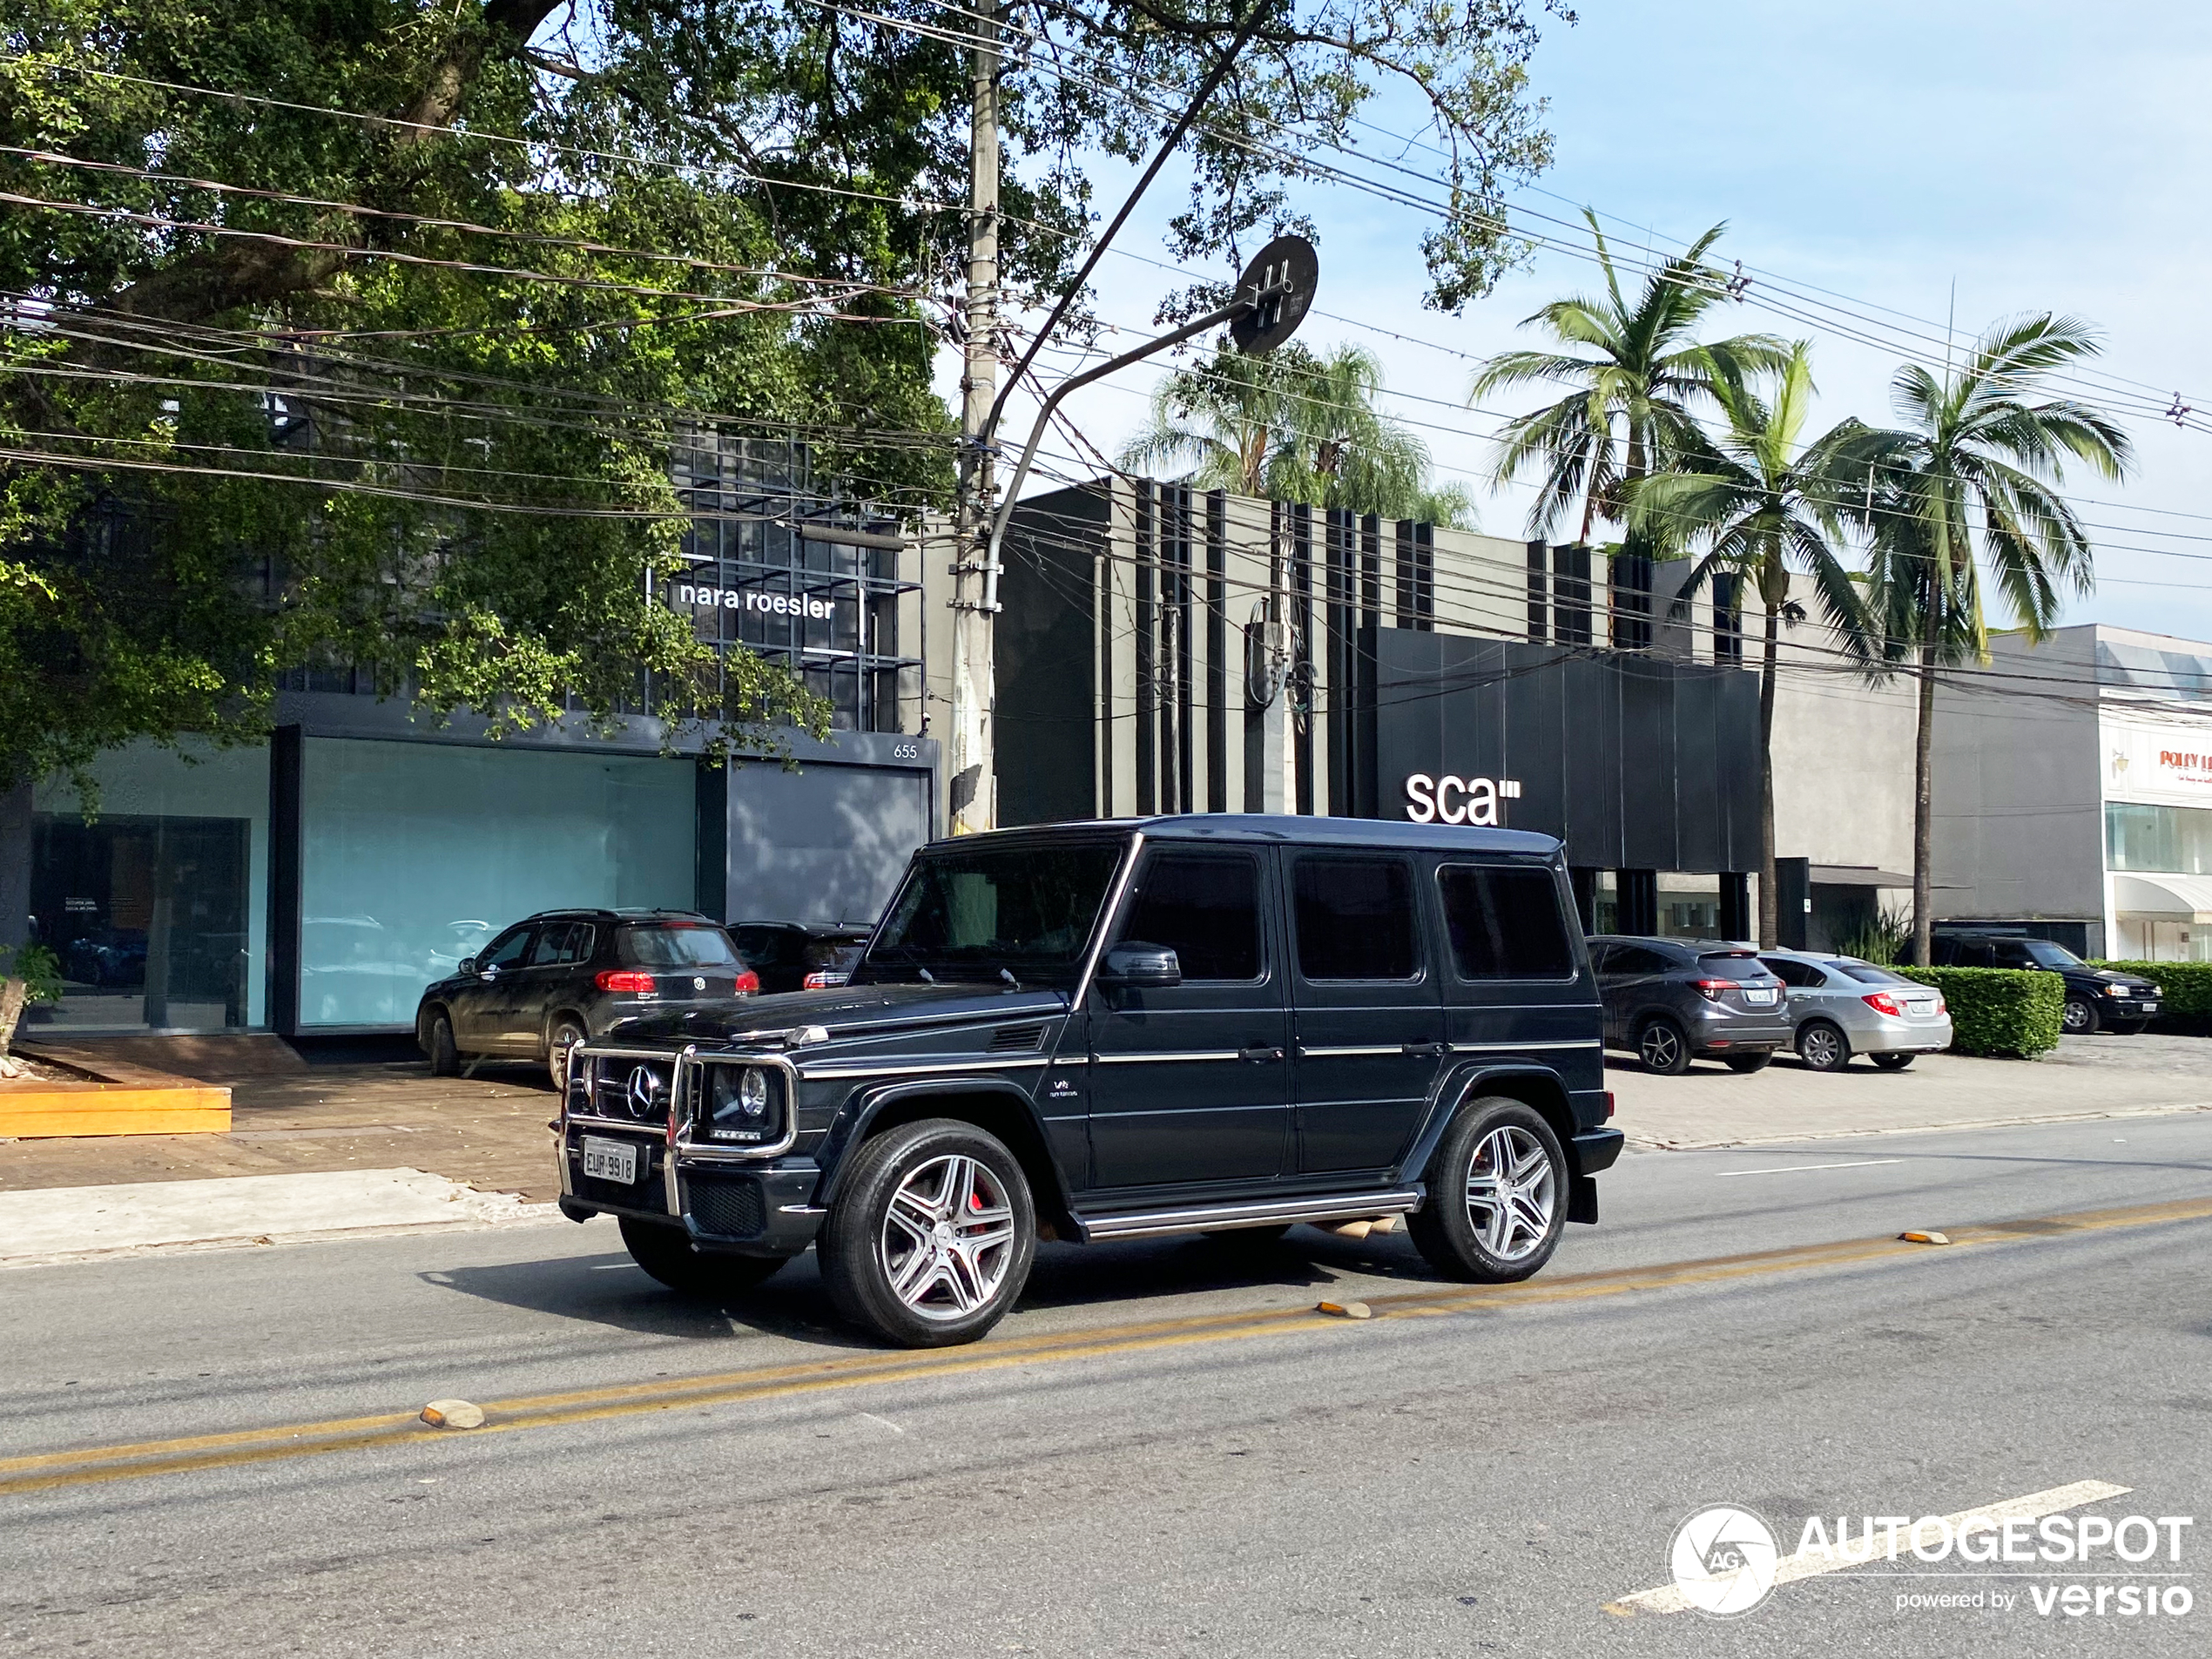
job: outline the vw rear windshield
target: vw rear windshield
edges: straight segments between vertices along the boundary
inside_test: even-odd
[[[1123,850],[1122,840],[952,849],[920,857],[894,899],[880,932],[853,974],[854,982],[951,981],[999,982],[1008,974],[1017,982],[1073,986]]]
[[[740,961],[722,928],[707,923],[673,922],[624,927],[618,936],[617,954],[624,965],[644,968],[736,968]]]

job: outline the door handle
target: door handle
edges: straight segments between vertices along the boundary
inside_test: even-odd
[[[1251,1047],[1241,1049],[1238,1058],[1244,1062],[1257,1063],[1266,1063],[1282,1061],[1285,1057],[1285,1049],[1280,1047]]]
[[[1406,1042],[1402,1047],[1403,1053],[1409,1057],[1441,1057],[1449,1053],[1449,1044],[1440,1042]]]

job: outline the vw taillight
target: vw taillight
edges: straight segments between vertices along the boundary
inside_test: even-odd
[[[601,991],[630,994],[651,994],[656,989],[654,976],[648,974],[632,970],[608,969],[600,971],[596,976],[595,983]]]
[[[758,993],[761,988],[758,973],[748,968],[739,969],[733,982],[733,991],[738,994]]]

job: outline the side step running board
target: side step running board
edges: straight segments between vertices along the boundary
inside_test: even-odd
[[[1314,1195],[1262,1202],[1178,1208],[1174,1210],[1079,1217],[1089,1239],[1138,1238],[1197,1231],[1211,1231],[1289,1224],[1350,1220],[1409,1213],[1420,1209],[1425,1198],[1424,1190],[1418,1186],[1351,1195]]]

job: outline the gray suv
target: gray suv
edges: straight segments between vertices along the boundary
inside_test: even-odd
[[[1781,981],[1766,968],[1753,948],[1732,941],[1597,935],[1588,941],[1603,1003],[1605,1046],[1635,1052],[1649,1071],[1679,1076],[1695,1056],[1718,1059],[1737,1072],[1754,1072],[1767,1065],[1776,1049],[1791,1045],[1793,1035]]]

